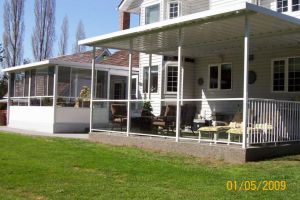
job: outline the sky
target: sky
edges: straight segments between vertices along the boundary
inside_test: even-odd
[[[72,53],[72,47],[75,41],[75,37],[77,26],[80,20],[84,23],[85,33],[87,38],[96,36],[117,31],[119,30],[118,13],[117,8],[120,0],[56,0],[56,40],[53,46],[54,49],[53,53],[53,57],[57,56],[58,52],[58,44],[60,33],[61,26],[64,16],[68,15],[69,26],[68,54]],[[33,60],[31,44],[31,35],[33,30],[34,24],[34,0],[25,0],[25,10],[24,19],[25,23],[24,44],[24,58]],[[0,0],[0,43],[2,43],[3,25],[3,4],[5,0]],[[136,26],[138,23],[138,17],[133,15],[132,20],[132,26]]]

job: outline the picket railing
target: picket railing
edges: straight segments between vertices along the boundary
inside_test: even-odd
[[[249,99],[248,120],[248,129],[247,127],[249,145],[253,144],[272,143],[276,144],[277,143],[287,142],[300,141],[300,102],[286,101],[277,100],[261,99]]]

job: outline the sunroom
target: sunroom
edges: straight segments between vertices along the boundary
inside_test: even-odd
[[[43,61],[10,68],[3,70],[9,75],[8,116],[8,127],[20,129],[29,130],[45,133],[77,133],[88,132],[90,127],[91,64],[70,61],[70,56],[65,56],[61,58],[55,58]],[[114,99],[123,98],[127,98],[127,93],[125,89],[127,84],[128,67],[124,66],[115,66],[108,64],[110,59],[106,57],[105,64],[95,63],[95,83],[97,87],[94,92],[96,99],[105,99],[110,98]],[[99,106],[97,110],[99,114],[98,120],[102,116],[109,112],[106,108]],[[132,74],[137,74],[137,70],[135,67]],[[90,51],[82,54],[92,54]],[[102,118],[103,122],[108,119]]]
[[[300,51],[299,47],[300,37],[300,20],[252,4],[246,3],[222,9],[210,10],[161,22],[155,23],[80,41],[79,44],[95,47],[102,47],[129,50],[129,62],[132,52],[144,53],[149,55],[149,64],[148,73],[142,73],[149,78],[140,77],[139,88],[141,94],[138,99],[131,98],[131,87],[128,88],[128,98],[122,101],[110,99],[98,100],[92,95],[92,117],[91,132],[114,132],[123,133],[129,136],[139,135],[144,136],[170,138],[177,142],[186,141],[233,144],[245,148],[256,145],[288,143],[300,141],[300,104],[299,100],[300,90]],[[100,124],[96,108],[100,106],[107,107],[123,107],[121,114],[111,118],[107,124]],[[152,69],[152,55],[163,55],[163,66],[157,70],[156,66]],[[130,61],[129,68],[129,86],[131,81],[132,73]],[[151,91],[157,87],[155,94]],[[113,116],[112,112],[106,116]],[[92,83],[93,88],[98,87]],[[94,75],[91,80],[96,80]]]

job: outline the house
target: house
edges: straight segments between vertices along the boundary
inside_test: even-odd
[[[108,49],[100,48],[94,52],[88,51],[86,52],[52,58],[39,62],[8,68],[4,70],[9,75],[8,110],[8,127],[48,133],[79,132],[88,132],[90,125],[90,108],[91,64],[94,57],[95,76],[97,88],[94,92],[94,99],[126,99],[128,94],[126,91],[128,75],[128,53],[125,51],[117,51],[112,54]],[[94,125],[98,123],[106,123],[107,118],[100,119],[105,113],[109,113],[108,109],[98,106],[95,110],[101,112]],[[138,54],[135,54],[133,58],[134,66],[132,79],[138,80]]]
[[[196,106],[196,113],[194,117],[200,121],[207,120],[222,121],[240,113],[241,123],[239,139],[229,138],[225,135],[225,143],[239,145],[244,149],[269,144],[274,145],[292,143],[300,140],[300,129],[299,125],[300,115],[300,51],[299,47],[300,37],[300,1],[282,0],[234,0],[122,0],[119,6],[121,21],[120,27],[125,29],[117,32],[83,40],[78,44],[93,47],[104,47],[129,51],[129,83],[131,80],[132,52],[140,52],[139,88],[140,94],[138,99],[132,99],[130,94],[123,103],[127,105],[127,119],[126,129],[122,131],[128,136],[135,135],[170,138],[177,142],[190,140],[202,142],[198,135],[187,133],[182,125],[182,109],[185,104]],[[164,114],[163,106],[170,105],[176,105],[176,118],[172,123],[172,131],[156,133],[136,127],[135,121],[141,116],[136,115],[136,109],[141,107],[145,101],[150,101],[153,108],[153,114],[157,116]],[[129,28],[130,15],[135,14],[140,16],[140,27]],[[104,132],[109,130],[109,123],[99,128],[91,127],[91,132]],[[114,103],[112,99],[98,101],[92,99],[92,104],[100,102],[104,104]],[[221,142],[214,137],[205,139],[210,142]],[[132,92],[129,86],[128,93]]]

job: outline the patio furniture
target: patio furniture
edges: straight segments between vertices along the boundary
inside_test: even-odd
[[[240,124],[242,120],[242,114],[241,112],[237,112],[234,116],[232,120],[233,121],[229,123],[229,125],[225,122],[215,121],[213,122],[213,126],[203,127],[202,127],[198,129],[199,133],[199,137],[198,139],[199,143],[201,142],[203,134],[207,134],[210,135],[211,140],[214,141],[215,145],[217,143],[218,139],[220,133],[227,133],[227,131],[233,128],[241,127],[240,126]]]
[[[188,126],[189,126],[193,134],[194,132],[194,120],[196,113],[197,109],[195,105],[187,104],[186,104],[182,106],[181,113],[181,126],[184,128]]]
[[[124,124],[126,127],[127,119],[127,106],[124,104],[111,104],[112,121],[112,131],[114,127],[114,124],[118,124],[120,126],[121,132],[123,129]]]
[[[250,132],[251,132],[253,137],[261,134],[266,135],[264,134],[269,134],[272,129],[273,131],[273,126],[269,124],[265,123],[266,124],[259,124],[249,125],[248,130]],[[237,123],[235,127],[233,127],[225,132],[228,134],[228,144],[230,144],[231,140],[231,136],[236,137],[238,137],[238,141],[241,142],[243,134],[243,132],[242,127],[243,123]]]
[[[153,118],[152,125],[153,126],[156,128],[156,133],[158,133],[160,127],[161,128],[164,130],[167,130],[168,133],[170,129],[173,133],[174,131],[175,124],[176,118],[176,106],[174,105],[169,105],[165,106],[162,106],[161,109],[161,114],[159,117]]]

